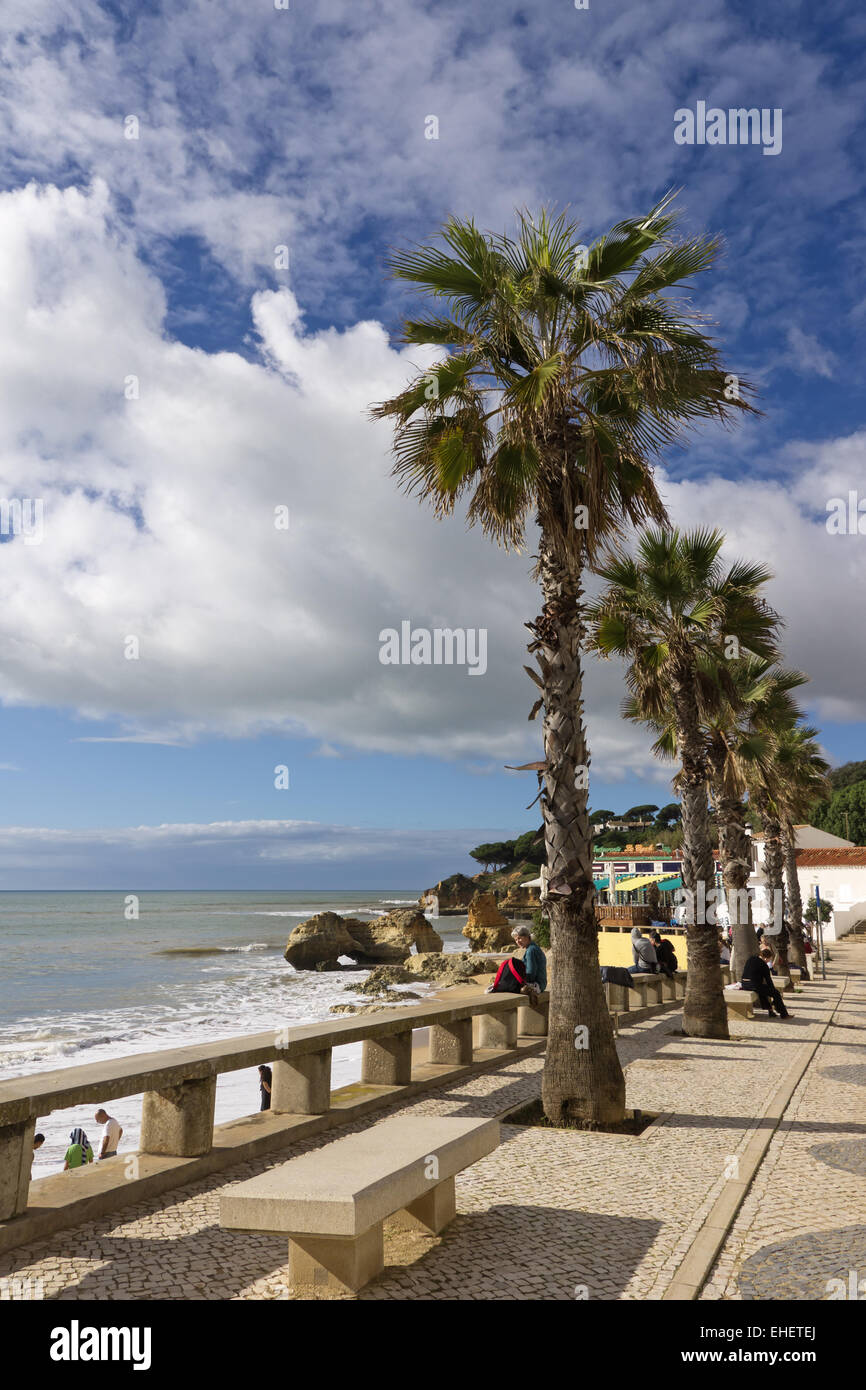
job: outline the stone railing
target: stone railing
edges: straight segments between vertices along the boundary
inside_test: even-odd
[[[34,1074],[0,1082],[0,1223],[27,1212],[33,1139],[37,1119],[74,1105],[100,1103],[143,1092],[139,1154],[192,1160],[212,1153],[217,1076],[264,1063],[272,1065],[272,1117],[326,1116],[332,1106],[331,1067],[333,1047],[362,1043],[361,1087],[395,1089],[412,1085],[413,1069],[424,1072],[427,1083],[437,1067],[445,1080],[451,1072],[517,1048],[519,1030],[529,1043],[547,1035],[547,995],[536,1008],[523,996],[481,993],[458,1001],[397,1008],[365,1019],[349,1018],[139,1055]],[[412,1035],[416,1029],[429,1029],[429,1056],[413,1050]],[[90,1166],[103,1172],[118,1163],[111,1161]]]

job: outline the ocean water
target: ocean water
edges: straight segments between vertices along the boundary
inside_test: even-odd
[[[365,974],[295,971],[282,957],[291,927],[322,910],[371,919],[396,908],[415,906],[421,889],[379,891],[203,892],[152,892],[138,895],[138,919],[126,920],[123,892],[0,893],[0,1079],[332,1018],[331,1005],[359,999],[346,985],[363,980]],[[52,1113],[37,1124],[47,1141],[34,1157],[33,1178],[60,1170],[71,1128],[82,1125],[96,1151],[99,1127],[92,1119],[97,1104]],[[254,1069],[218,1078],[215,1119],[220,1123],[259,1109],[258,1072]],[[125,1129],[120,1151],[138,1147],[141,1096],[110,1101],[108,1108]],[[360,1077],[360,1044],[334,1050],[333,1085],[340,1086]],[[434,923],[449,952],[468,947],[461,933],[466,918],[445,916]],[[422,995],[431,987],[420,985],[410,987]]]

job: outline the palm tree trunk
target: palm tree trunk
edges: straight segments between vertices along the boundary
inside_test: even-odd
[[[777,953],[778,973],[785,975],[788,971],[788,953],[789,935],[785,924],[784,859],[781,835],[781,823],[766,797],[760,796],[758,802],[764,829],[764,869],[769,901],[770,918],[774,928],[777,922],[781,922],[781,930],[767,935],[767,942]]]
[[[806,958],[803,941],[803,907],[796,862],[796,852],[793,826],[782,825],[782,843],[787,891],[788,916],[790,927],[790,939],[788,945],[789,956],[792,964],[805,974],[807,970]]]
[[[751,901],[747,886],[751,871],[750,845],[744,822],[742,803],[735,798],[719,795],[717,805],[717,817],[724,884],[732,931],[731,980],[741,979],[745,960],[758,953],[758,943],[753,921]]]
[[[558,558],[543,537],[538,566],[544,602],[542,613],[533,626],[537,640],[530,645],[542,672],[544,710],[544,787],[541,795],[547,862],[546,883],[542,890],[550,920],[551,953],[549,1031],[542,1087],[544,1114],[553,1125],[566,1123],[592,1129],[623,1121],[625,1113],[625,1084],[600,975],[587,789],[588,753],[583,719],[581,647],[583,633],[581,615],[581,575],[574,562]]]
[[[728,1038],[729,1034],[720,965],[717,924],[706,921],[706,899],[714,884],[714,863],[710,830],[706,761],[694,688],[694,675],[690,667],[683,665],[673,673],[672,694],[677,733],[677,745],[682,767],[680,778],[683,836],[683,881],[687,894],[687,934],[688,964],[682,1028],[688,1036]]]

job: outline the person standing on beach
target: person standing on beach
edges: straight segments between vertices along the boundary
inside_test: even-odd
[[[271,1109],[272,1069],[268,1066],[263,1064],[258,1067],[260,1079],[260,1086],[261,1100],[260,1111]]]
[[[77,1127],[70,1132],[70,1145],[65,1153],[64,1171],[82,1166],[93,1162],[93,1152],[83,1128]]]
[[[109,1115],[103,1107],[95,1111],[95,1121],[103,1126],[98,1156],[99,1160],[105,1159],[116,1156],[118,1145],[123,1132],[122,1128],[117,1120]]]

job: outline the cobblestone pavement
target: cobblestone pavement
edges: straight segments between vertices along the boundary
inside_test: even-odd
[[[866,946],[843,943],[835,945],[827,983],[836,985],[837,1007],[809,1068],[794,1093],[701,1295],[702,1299],[817,1300],[866,1296]]]
[[[623,1029],[617,1044],[627,1073],[627,1104],[664,1115],[638,1138],[503,1126],[501,1147],[457,1178],[458,1216],[440,1238],[414,1235],[386,1224],[386,1272],[356,1296],[362,1300],[658,1299],[662,1296],[785,1077],[806,1059],[842,999],[842,1006],[798,1089],[720,1258],[713,1284],[728,1297],[804,1297],[804,1241],[821,1232],[815,1277],[829,1277],[862,1250],[859,1267],[866,1277],[866,1188],[863,1177],[866,1087],[866,984],[851,971],[866,970],[866,946],[835,947],[832,977],[791,997],[792,1021],[731,1021],[732,1041],[718,1042],[675,1036],[682,1017],[674,1011]],[[306,1141],[0,1257],[0,1274],[42,1280],[46,1299],[290,1299],[285,1238],[223,1231],[218,1224],[219,1191],[338,1136],[333,1133]],[[493,1116],[539,1094],[542,1058],[533,1056],[379,1114],[376,1124],[393,1112],[466,1116]]]

